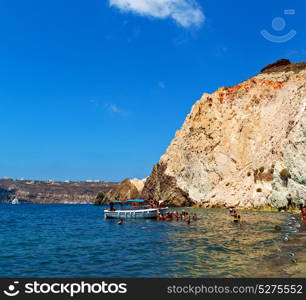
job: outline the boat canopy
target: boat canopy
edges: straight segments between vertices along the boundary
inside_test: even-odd
[[[118,201],[112,201],[112,203],[117,204],[122,204],[137,203],[143,203],[146,201],[142,199],[130,199],[132,200]]]
[[[131,200],[130,200],[125,201],[129,203],[132,202],[142,203],[146,201],[142,199],[133,199]]]

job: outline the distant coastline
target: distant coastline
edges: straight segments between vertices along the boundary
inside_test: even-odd
[[[50,180],[45,181],[29,180],[17,180],[5,178],[6,179],[0,179],[0,203],[10,203],[13,199],[17,198],[23,203],[61,204],[93,204],[96,200],[98,193],[106,193],[118,184],[115,182],[108,182],[92,180],[80,182],[72,181],[68,181],[62,182]]]

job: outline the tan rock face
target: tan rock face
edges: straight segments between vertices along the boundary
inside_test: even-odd
[[[133,185],[135,186],[139,193],[140,194],[141,194],[144,187],[145,181],[146,183],[146,178],[141,180],[136,178],[130,180],[132,184]]]
[[[113,201],[117,201],[121,199],[122,198],[133,199],[137,199],[141,198],[142,191],[145,183],[146,179],[141,180],[134,178],[136,179],[127,179],[123,180],[120,184],[115,187],[106,194],[101,204],[105,204],[110,202]]]
[[[294,203],[299,203],[303,197],[306,201],[306,63],[277,65],[268,68],[258,75],[242,83],[230,88],[221,88],[213,94],[204,94],[200,100],[193,106],[182,127],[176,134],[174,139],[146,182],[143,193],[144,198],[150,198],[167,200],[178,205],[184,205],[193,203],[208,206],[226,206],[259,207],[269,205],[275,207],[281,207],[286,205],[291,198]],[[291,176],[288,180],[281,179],[280,172],[287,167]],[[164,184],[164,180],[169,184]]]

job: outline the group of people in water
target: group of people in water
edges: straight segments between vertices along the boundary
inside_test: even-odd
[[[196,213],[193,213],[192,215],[187,212],[183,210],[181,213],[175,212],[177,211],[172,212],[168,212],[166,215],[162,215],[159,211],[157,214],[156,220],[161,221],[187,221],[185,222],[189,225],[191,222],[192,221],[197,221],[198,218]],[[123,219],[120,219],[117,224],[119,225],[123,225]]]
[[[190,225],[191,221],[195,221],[198,219],[196,213],[193,213],[192,215],[187,212],[183,210],[181,213],[179,213],[175,211],[173,212],[169,212],[165,215],[160,214],[160,212],[158,212],[157,216],[157,220],[160,221],[186,221],[188,225],[189,223]]]
[[[156,219],[159,221],[185,221],[189,225],[192,221],[196,221],[198,218],[196,213],[190,214],[184,210],[183,209],[180,213],[176,211],[171,212],[167,212],[167,214],[163,215],[159,212],[158,211]],[[236,209],[230,207],[229,212],[230,216],[233,217],[233,222],[240,225],[244,227],[245,223],[242,219],[241,215],[237,213]],[[301,204],[300,207],[301,218],[301,222],[306,226],[306,204]],[[123,223],[123,219],[119,220],[118,225],[122,225]],[[277,226],[276,225],[275,230],[279,231],[281,227]]]
[[[233,218],[234,223],[238,223],[241,226],[245,225],[245,223],[235,209],[231,208],[229,210],[230,216],[234,217]],[[306,226],[306,204],[301,204],[300,207],[301,218],[301,222]],[[276,225],[275,228],[276,231],[280,231],[280,226]]]
[[[233,218],[234,223],[238,223],[241,226],[245,225],[245,223],[235,209],[231,208],[229,210],[230,216],[234,217]],[[306,204],[301,204],[300,207],[301,221],[306,227]],[[280,226],[276,225],[275,228],[276,231],[280,231]]]
[[[233,218],[234,223],[238,223],[241,226],[245,225],[244,224],[244,222],[243,222],[241,217],[237,212],[235,209],[231,208],[229,210],[230,216],[234,217]]]

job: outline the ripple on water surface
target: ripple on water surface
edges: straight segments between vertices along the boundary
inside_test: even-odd
[[[214,209],[186,209],[191,213],[196,212],[199,220],[188,225],[184,222],[158,222],[154,220],[126,220],[122,226],[118,226],[116,220],[103,220],[103,208],[89,205],[0,205],[0,277],[7,277],[254,277],[261,275],[266,266],[267,276],[279,276],[279,269],[273,270],[270,265],[275,259],[279,250],[294,246],[292,242],[287,246],[283,239],[286,235],[290,241],[299,229],[295,219],[289,214],[279,213],[241,211],[246,226],[241,227],[234,223],[226,210]],[[284,229],[280,232],[275,232],[274,225],[280,225]],[[286,256],[285,260],[290,261],[290,257]]]

